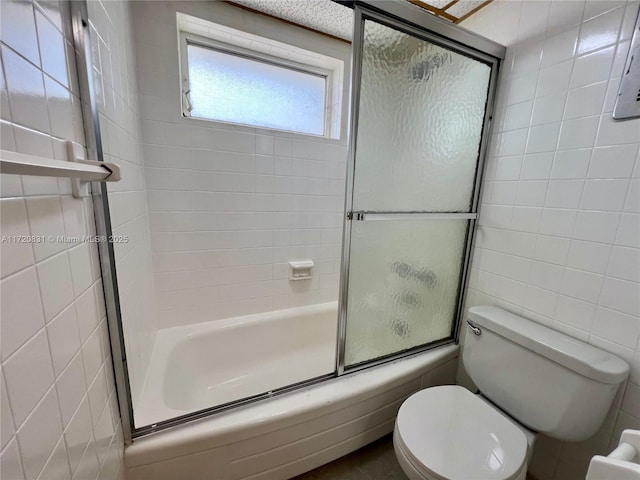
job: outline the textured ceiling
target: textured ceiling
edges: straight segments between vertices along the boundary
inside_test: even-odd
[[[349,8],[345,7],[330,0],[230,0],[234,3],[322,32],[350,41],[352,36],[353,22],[353,11]],[[423,8],[433,14],[457,23],[486,5],[493,0],[407,0],[412,3]]]
[[[232,0],[232,2],[241,5],[296,23],[346,40],[351,40],[353,25],[353,10],[329,0]]]

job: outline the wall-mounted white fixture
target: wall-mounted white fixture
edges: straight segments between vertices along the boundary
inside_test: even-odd
[[[120,180],[120,169],[117,165],[110,163],[80,159],[75,156],[73,143],[67,140],[66,144],[68,157],[67,161],[54,159],[4,150],[0,150],[0,173],[5,174],[63,177],[72,178],[73,197],[78,198],[86,195],[86,183],[93,181],[107,181],[112,182]]]
[[[589,469],[587,473],[586,480],[608,480],[612,479],[621,480],[640,480],[640,430],[623,430],[618,447],[606,457],[602,456],[594,456],[590,462]]]
[[[305,260],[303,261],[295,261],[289,262],[290,268],[290,275],[289,279],[292,281],[303,280],[307,280],[312,278],[312,271],[315,263],[311,260]]]
[[[640,10],[638,11],[634,31],[625,66],[622,76],[613,113],[613,118],[617,120],[636,118],[640,117]]]

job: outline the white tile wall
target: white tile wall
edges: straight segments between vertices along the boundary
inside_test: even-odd
[[[0,266],[1,402],[0,476],[6,480],[95,479],[108,480],[123,478],[124,470],[122,463],[123,441],[112,370],[96,244],[57,242],[47,238],[44,242],[7,243],[13,235],[95,235],[93,207],[89,198],[73,199],[69,180],[0,174],[0,233],[3,237]],[[0,7],[1,29],[1,149],[65,159],[64,140],[73,140],[80,148],[84,143],[73,48],[71,43],[69,10],[66,2],[3,1]]]
[[[537,444],[530,471],[539,479],[583,479],[591,455],[610,451],[623,428],[640,428],[637,393],[640,383],[640,245],[638,179],[640,172],[640,119],[614,122],[611,113],[639,3],[610,1],[553,1],[530,2],[496,1],[465,22],[463,26],[508,46],[484,187],[468,304],[496,304],[616,354],[632,365],[631,379],[622,397],[618,399],[600,432],[591,440],[578,444],[564,444],[543,438]]]
[[[132,43],[133,36],[130,19],[130,4],[124,1],[88,2],[96,85],[100,123],[105,160],[119,164],[122,171],[122,181],[108,185],[111,220],[114,237],[126,239],[114,244],[115,257],[130,384],[134,403],[140,394],[148,368],[157,330],[157,319],[151,255],[151,242],[142,150],[136,74],[136,58]]]
[[[222,3],[174,2],[153,3],[135,2],[133,6],[135,46],[139,62],[137,71],[141,108],[146,180],[150,215],[155,282],[160,327],[164,327],[337,300],[346,154],[346,103],[343,107],[341,141],[183,118],[180,109],[176,11],[261,35],[344,60],[348,70],[351,45],[305,31]],[[289,282],[288,261],[311,259],[315,262],[313,281]],[[348,98],[348,72],[345,72],[344,99]]]

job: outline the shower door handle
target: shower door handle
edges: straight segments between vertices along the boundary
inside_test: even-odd
[[[365,221],[363,220],[374,221],[421,220],[473,220],[477,219],[477,213],[451,213],[429,212],[398,212],[358,211],[347,211],[347,219],[352,220]]]

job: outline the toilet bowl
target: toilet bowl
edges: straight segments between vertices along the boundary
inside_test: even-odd
[[[461,386],[432,387],[413,394],[399,408],[394,431],[394,447],[399,464],[410,480],[525,480],[536,432],[564,441],[582,441],[592,436],[601,425],[619,387],[628,378],[629,366],[616,356],[519,316],[496,307],[474,307],[469,310],[467,324],[470,329],[465,338],[462,359],[466,371],[482,393],[475,395]]]
[[[525,480],[529,455],[535,436],[499,411],[485,400],[460,386],[442,386],[425,389],[409,397],[400,408],[394,431],[394,447],[397,458],[403,470],[411,480],[471,480]],[[434,415],[425,415],[424,412],[434,412]]]

